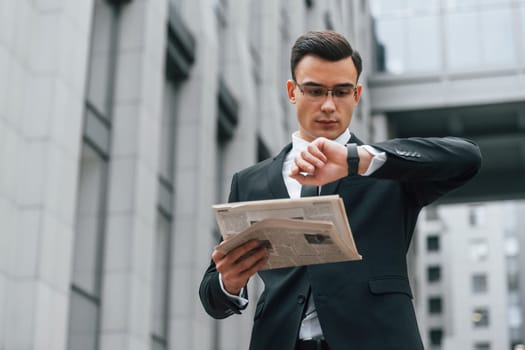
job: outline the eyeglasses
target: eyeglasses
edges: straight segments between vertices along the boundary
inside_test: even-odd
[[[322,101],[327,97],[329,92],[331,92],[331,94],[334,99],[343,100],[355,95],[357,88],[351,84],[338,86],[335,86],[330,89],[328,87],[321,85],[314,85],[300,84],[294,81],[297,86],[303,95],[309,100],[313,102],[317,102]]]

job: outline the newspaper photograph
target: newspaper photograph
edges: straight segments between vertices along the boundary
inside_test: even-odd
[[[356,260],[362,259],[356,248],[342,199],[338,195],[309,197],[296,199],[282,199],[221,204],[213,206],[220,231],[224,240],[217,248],[224,253],[252,239],[257,239],[269,249],[269,260],[265,268],[271,269],[275,268],[333,262]]]

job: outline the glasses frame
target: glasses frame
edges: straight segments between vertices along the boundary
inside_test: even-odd
[[[318,102],[323,101],[327,98],[329,93],[334,100],[343,100],[350,97],[350,96],[354,97],[357,93],[357,87],[352,84],[346,84],[336,85],[329,88],[326,86],[321,84],[313,83],[300,84],[295,80],[293,80],[294,84],[298,87],[301,93],[309,100],[314,102]],[[324,93],[317,97],[311,95],[305,94],[304,86],[314,87],[325,90]],[[353,90],[353,94],[349,94],[342,97],[333,94],[334,89],[336,90],[339,88],[349,88]]]

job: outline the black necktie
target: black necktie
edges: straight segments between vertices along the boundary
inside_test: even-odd
[[[301,189],[301,197],[307,197],[318,196],[319,194],[319,188],[320,187],[316,186],[303,185]]]
[[[311,289],[309,286],[308,291],[306,297],[306,305],[303,312],[303,319],[310,314],[315,311],[315,307],[311,293]],[[303,185],[301,188],[301,197],[307,197],[318,196],[319,194],[319,187],[317,186]]]

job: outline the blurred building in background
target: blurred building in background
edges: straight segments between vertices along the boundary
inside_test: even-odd
[[[134,350],[139,349],[246,349],[250,333],[252,313],[220,323],[205,315],[198,298],[198,286],[218,239],[210,205],[226,201],[233,172],[277,153],[296,128],[295,116],[286,96],[286,80],[290,78],[289,55],[294,40],[307,29],[331,28],[346,34],[367,58],[371,21],[365,1],[308,1],[82,0],[0,0],[0,349]],[[366,140],[372,132],[370,101],[366,95],[355,114],[353,127]]]
[[[361,82],[365,89],[351,125],[353,131],[369,142],[389,137],[457,135],[471,137],[481,144],[485,160],[482,173],[471,186],[449,197],[442,203],[523,198],[525,165],[525,2],[520,0],[478,1],[253,0],[0,0],[0,350],[21,349],[84,350],[247,349],[254,305],[243,315],[218,322],[205,315],[197,296],[198,286],[218,237],[210,205],[227,200],[232,173],[278,152],[296,128],[294,110],[287,100],[285,84],[289,76],[289,53],[294,40],[306,30],[329,28],[344,33],[362,54],[366,66]],[[474,319],[499,327],[498,342],[523,341],[523,314],[519,312],[525,283],[517,267],[524,266],[523,254],[507,254],[524,246],[522,213],[514,228],[500,229],[508,213],[487,205],[487,223],[497,211],[498,232],[471,233],[464,215],[472,206],[434,207],[437,219],[422,224],[411,255],[423,339],[439,349],[449,341],[453,348],[500,349],[493,338],[476,338]],[[497,266],[464,266],[458,270],[444,255],[470,249],[470,236],[483,237],[497,245],[488,249]],[[487,277],[489,294],[477,296],[480,303],[456,289],[484,272],[506,285]],[[439,286],[422,278],[441,276],[451,284]],[[249,285],[253,296],[264,288],[255,278]],[[458,338],[464,327],[469,327],[468,338]],[[427,253],[425,244],[444,249]],[[445,253],[444,246],[455,250]]]
[[[426,208],[420,218],[417,235],[412,247],[415,256],[413,267],[412,282],[416,295],[415,301],[422,334],[428,349],[471,349],[475,350],[490,349],[524,349],[524,315],[523,274],[525,230],[519,220],[525,216],[525,203],[508,201],[436,206]]]
[[[421,217],[410,254],[415,302],[422,336],[427,348],[448,350],[463,349],[483,350],[496,349],[522,349],[525,342],[525,291],[523,278],[525,229],[523,225],[509,225],[525,215],[523,204],[495,202],[485,203],[479,201],[525,198],[525,176],[525,1],[519,0],[372,0],[370,4],[373,17],[374,64],[368,80],[374,124],[383,124],[389,138],[394,137],[460,135],[474,140],[480,146],[483,157],[482,169],[476,178],[461,189],[446,196],[438,205],[426,209]],[[445,205],[466,202],[475,204]]]

